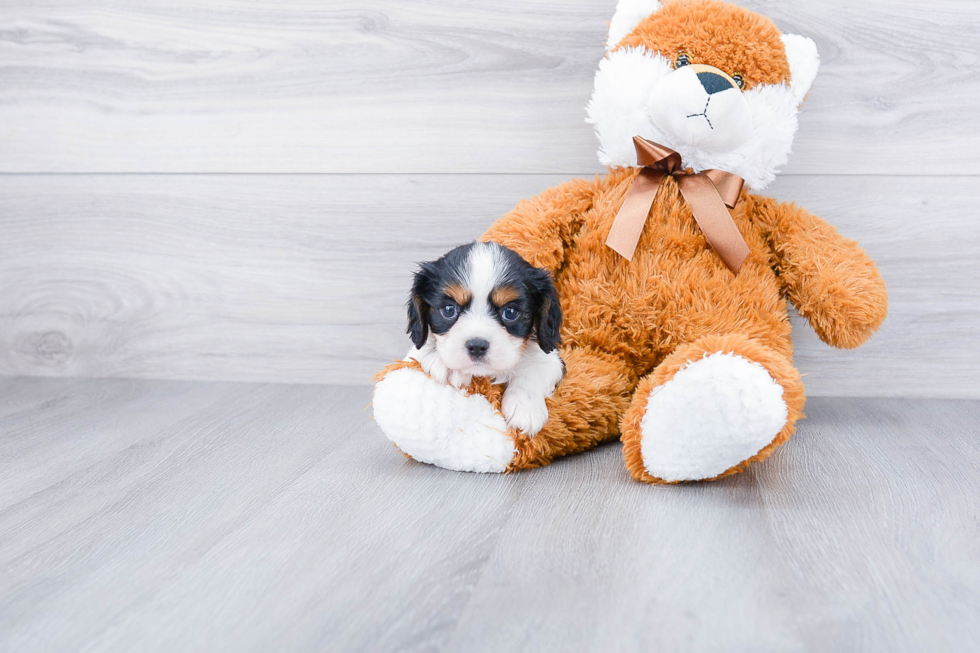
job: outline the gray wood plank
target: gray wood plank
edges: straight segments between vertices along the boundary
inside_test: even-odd
[[[407,464],[374,429],[367,409],[369,390],[326,386],[169,384],[159,393],[165,397],[175,387],[225,400],[187,420],[162,421],[153,416],[130,427],[138,436],[106,429],[93,447],[113,446],[120,436],[143,441],[144,456],[125,449],[97,470],[83,466],[68,475],[51,474],[52,487],[0,511],[0,533],[23,535],[0,550],[4,580],[0,594],[0,648],[124,650],[280,649],[304,619],[316,620],[300,635],[327,642],[345,640],[344,650],[369,650],[382,623],[365,628],[372,610],[394,584],[403,590],[385,602],[394,613],[437,614],[454,610],[452,598],[465,598],[468,577],[479,572],[508,506],[517,498],[516,486],[483,476],[448,475]],[[433,525],[420,515],[443,515],[454,534],[453,548],[441,553],[417,545],[433,537]],[[88,403],[92,418],[133,410],[121,397]],[[428,582],[442,588],[460,584],[455,597],[429,591]],[[352,527],[363,519],[386,523],[383,529]],[[124,382],[152,392],[159,382]],[[417,492],[424,477],[431,479],[425,492]],[[474,510],[473,491],[480,497],[480,510]]]
[[[0,374],[312,382],[368,383],[372,373],[407,350],[403,309],[414,261],[430,259],[479,235],[495,218],[519,201],[565,179],[558,176],[383,175],[297,176],[24,176],[0,177]],[[975,218],[980,186],[974,178],[908,177],[785,176],[777,181],[772,194],[802,204],[836,224],[845,235],[859,239],[879,262],[890,288],[891,314],[880,332],[862,348],[847,353],[820,343],[808,325],[796,320],[797,357],[810,395],[881,395],[979,397],[980,341],[980,224]]]
[[[13,479],[80,435],[94,455],[76,466],[49,469],[47,486],[0,509],[0,648],[7,650],[255,650],[485,651],[644,650],[971,650],[980,644],[980,528],[973,489],[980,480],[980,401],[813,398],[798,435],[765,464],[720,483],[672,487],[643,486],[627,478],[618,444],[510,477],[454,473],[409,461],[393,450],[369,419],[367,387],[102,380],[0,379],[0,406],[27,387],[41,402],[26,418],[44,442],[12,469]],[[148,404],[173,406],[174,415],[138,414]],[[12,441],[0,421],[0,460]],[[99,420],[119,428],[90,429]]]
[[[976,433],[980,426],[976,403],[821,398],[812,400],[799,434],[768,463],[730,481],[634,493],[632,483],[618,467],[618,447],[610,447],[603,462],[568,461],[563,478],[541,478],[532,497],[517,506],[457,629],[451,650],[695,650],[766,651],[807,650],[970,650],[980,644],[980,552],[975,485],[980,478]],[[600,483],[613,467],[616,480]]]
[[[480,0],[476,2],[361,0],[260,4],[247,0],[213,2],[102,0],[98,3],[50,0],[42,2],[5,2],[0,11],[0,172],[521,172],[579,174],[597,171],[595,140],[582,118],[614,1]],[[784,30],[801,32],[816,39],[825,65],[811,93],[789,173],[886,173],[980,173],[980,135],[974,115],[980,99],[980,71],[975,36],[980,28],[980,4],[967,1],[772,2],[751,0],[744,5],[768,13]]]
[[[146,393],[146,386],[123,380],[117,382],[94,385],[69,379],[50,380],[34,379],[18,383],[32,398],[31,404],[5,413],[0,419],[0,433],[4,434],[0,460],[0,509],[32,496],[48,487],[51,476],[63,476],[80,469],[95,469],[107,459],[121,455],[133,455],[153,465],[153,448],[129,437],[144,437],[136,425],[177,422],[199,412],[224,396],[218,392],[220,385],[203,395],[189,385],[168,383],[153,387],[153,393]],[[100,404],[117,405],[121,408],[108,416],[85,408]],[[117,434],[111,441],[111,446],[105,443],[106,432]],[[65,494],[74,491],[71,483],[61,489]],[[13,404],[16,399],[8,396],[7,401]],[[10,544],[7,540],[0,547]]]

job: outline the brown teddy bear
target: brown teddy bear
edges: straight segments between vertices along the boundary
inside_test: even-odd
[[[819,68],[816,47],[810,39],[781,33],[768,18],[718,0],[621,0],[610,24],[606,58],[601,61],[587,113],[600,141],[599,158],[611,170],[596,179],[571,181],[524,202],[496,222],[480,239],[502,244],[552,274],[564,314],[560,352],[567,372],[547,402],[547,422],[533,437],[508,426],[500,410],[504,387],[478,377],[462,389],[430,379],[414,359],[396,362],[380,374],[373,401],[376,422],[405,455],[456,471],[507,472],[544,465],[559,456],[580,452],[617,437],[622,439],[626,467],[636,480],[655,483],[718,479],[763,460],[789,439],[804,407],[804,389],[794,365],[787,298],[828,345],[855,348],[873,335],[887,314],[887,290],[871,258],[853,241],[843,238],[831,225],[801,208],[747,192],[764,189],[787,158],[796,131],[798,110]]]

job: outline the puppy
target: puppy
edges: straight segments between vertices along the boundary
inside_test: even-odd
[[[408,308],[408,331],[415,346],[407,357],[417,360],[433,379],[459,387],[468,385],[474,376],[492,377],[493,383],[507,383],[502,399],[502,411],[508,425],[532,436],[541,430],[549,416],[544,399],[551,395],[564,374],[564,365],[556,349],[559,344],[562,313],[554,284],[548,271],[533,267],[512,250],[493,242],[477,242],[455,248],[438,260],[421,264],[415,276]]]

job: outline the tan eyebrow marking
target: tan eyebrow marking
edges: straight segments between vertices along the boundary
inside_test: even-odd
[[[444,290],[445,294],[455,301],[458,304],[462,306],[468,303],[472,296],[470,290],[456,283],[453,283],[446,286]]]
[[[491,300],[494,305],[500,307],[512,301],[519,299],[521,296],[520,292],[515,288],[511,286],[503,286],[494,289],[491,294]]]

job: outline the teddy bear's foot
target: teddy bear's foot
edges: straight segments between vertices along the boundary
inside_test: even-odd
[[[482,394],[470,394],[451,386],[438,383],[421,371],[408,367],[387,372],[376,385],[373,402],[375,420],[389,439],[406,454],[418,461],[457,471],[501,473],[507,469],[516,453],[515,443],[508,433],[508,428],[503,417]]]
[[[637,388],[633,404],[624,419],[623,434],[627,464],[636,479],[654,483],[691,481],[712,479],[740,471],[752,463],[763,459],[789,438],[804,400],[798,375],[786,359],[767,347],[746,338],[728,336],[724,338],[707,338],[670,357]]]
[[[388,366],[377,377],[373,403],[376,422],[388,438],[406,454],[417,460],[453,470],[480,472],[509,472],[545,466],[558,457],[585,451],[619,435],[619,419],[630,405],[629,378],[625,363],[613,356],[588,349],[566,348],[561,351],[567,372],[551,397],[547,399],[548,416],[543,428],[532,436],[508,426],[503,416],[504,388],[484,378],[474,379],[470,386],[460,389],[437,382],[425,374],[417,361],[399,361]]]
[[[773,441],[787,420],[788,410],[782,397],[783,389],[762,366],[735,354],[716,353],[689,364],[665,384],[652,388],[641,424],[642,433],[641,450],[644,467],[652,476],[668,481],[687,481],[713,478],[756,454]]]

